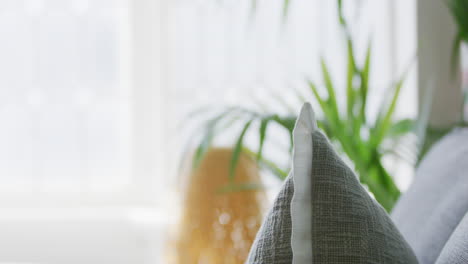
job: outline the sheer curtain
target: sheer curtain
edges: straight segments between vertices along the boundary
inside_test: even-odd
[[[79,0],[4,0],[0,5],[0,157],[0,188],[2,193],[9,192],[41,193],[46,192],[105,192],[119,190],[129,182],[129,112],[128,87],[124,86],[125,73],[123,67],[125,42],[128,37],[126,1],[95,0],[91,1]]]
[[[283,1],[253,0],[162,0],[158,1],[124,0],[5,0],[0,3],[0,185],[1,193],[60,193],[65,194],[112,193],[130,189],[138,193],[140,189],[133,184],[138,184],[154,198],[165,189],[168,179],[176,179],[178,163],[185,139],[193,137],[193,131],[183,126],[187,121],[186,115],[200,106],[236,104],[283,113],[296,112],[300,106],[297,92],[312,100],[304,80],[311,79],[320,84],[319,60],[322,55],[329,65],[337,87],[343,87],[346,56],[342,33],[338,24],[336,2],[323,0],[291,1],[288,14],[284,16]],[[373,43],[372,93],[369,112],[374,113],[380,102],[382,90],[398,76],[415,54],[414,1],[370,0],[344,1],[347,18],[351,21],[360,62],[371,35]],[[400,115],[413,116],[417,110],[415,82],[412,76],[402,97]]]

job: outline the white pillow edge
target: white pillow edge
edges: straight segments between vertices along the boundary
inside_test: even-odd
[[[312,211],[311,179],[313,154],[312,135],[313,131],[317,129],[315,115],[311,105],[309,103],[305,103],[302,108],[296,122],[293,132],[293,145],[292,174],[294,185],[294,194],[291,203],[291,213],[292,229],[291,244],[293,256],[292,264],[308,264],[312,263]]]

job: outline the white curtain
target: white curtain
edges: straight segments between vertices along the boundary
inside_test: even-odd
[[[8,191],[33,192],[78,192],[109,191],[118,189],[128,181],[128,123],[128,89],[122,86],[121,57],[122,41],[126,35],[124,24],[127,16],[125,1],[95,0],[91,1],[79,0],[5,0],[0,2],[0,187],[3,193]]]
[[[184,140],[193,136],[193,127],[184,127],[186,114],[202,106],[238,104],[283,114],[297,111],[300,106],[297,92],[312,100],[305,79],[313,80],[320,85],[319,58],[323,56],[330,67],[340,95],[344,82],[346,58],[343,36],[338,23],[336,1],[322,0],[291,0],[286,18],[282,0],[159,0],[157,6],[163,10],[129,8],[139,0],[3,0],[0,8],[0,189],[24,192],[104,192],[122,189],[141,173],[158,185],[159,179],[174,178]],[[415,54],[414,1],[392,0],[345,0],[346,17],[351,22],[360,63],[371,35],[373,45],[370,114],[374,114],[380,102],[382,92],[398,75]],[[416,83],[410,80],[403,93],[400,114],[410,116],[416,113]],[[153,72],[163,80],[160,86],[146,88],[156,91],[145,93],[159,98],[148,98],[134,91],[143,80],[129,80],[142,75],[151,77]],[[160,146],[145,147],[146,138],[139,138],[140,134],[151,137],[146,131],[163,131],[157,135]],[[134,113],[152,108],[150,104],[158,104],[161,118],[147,126],[152,113]],[[137,43],[154,34],[159,36],[160,45]],[[162,69],[148,68],[145,59],[154,61],[156,52]],[[144,157],[155,152],[160,160]],[[135,62],[128,58],[131,53],[139,55]],[[232,137],[226,136],[226,144],[232,143]],[[143,160],[151,170],[138,164]],[[161,168],[157,174],[151,166]],[[139,147],[131,146],[138,141]]]

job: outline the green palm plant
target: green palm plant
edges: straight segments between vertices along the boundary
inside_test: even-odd
[[[311,94],[320,107],[318,125],[338,148],[353,162],[361,182],[368,187],[376,199],[389,212],[400,195],[400,191],[383,163],[383,158],[387,153],[396,151],[394,144],[386,144],[400,139],[411,131],[414,125],[414,121],[407,119],[394,121],[394,114],[404,81],[404,76],[390,87],[388,91],[389,96],[385,97],[376,119],[370,120],[367,113],[368,99],[370,90],[369,81],[371,67],[372,49],[369,43],[364,61],[358,64],[355,56],[354,43],[349,31],[347,22],[342,12],[342,1],[338,0],[338,13],[339,21],[346,38],[347,55],[346,92],[346,104],[344,108],[339,105],[336,94],[336,87],[331,75],[326,61],[322,57],[320,64],[324,88],[322,92],[313,80],[307,80]],[[235,143],[230,168],[230,177],[232,184],[223,191],[252,189],[260,187],[254,183],[241,186],[234,184],[234,173],[240,153],[243,151],[253,156],[260,166],[270,171],[281,179],[287,178],[289,169],[283,169],[263,156],[263,150],[264,143],[268,138],[267,131],[270,124],[274,123],[286,131],[291,139],[289,151],[292,151],[292,133],[297,116],[283,116],[279,114],[270,112],[264,113],[240,107],[229,107],[205,122],[203,137],[196,149],[193,162],[194,166],[198,165],[215,137],[222,131],[230,128],[233,123],[241,124],[241,129]],[[254,150],[244,147],[244,139],[247,133],[251,133],[255,122],[258,128],[255,132],[258,136],[258,149]]]

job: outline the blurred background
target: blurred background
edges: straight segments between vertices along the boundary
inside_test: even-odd
[[[468,82],[468,58],[464,43],[454,57],[454,38],[458,28],[444,0],[353,0],[335,1],[311,0],[0,0],[0,263],[242,263],[263,215],[288,173],[291,143],[289,138],[295,117],[304,101],[311,101],[320,118],[320,126],[342,152],[344,158],[363,176],[376,164],[383,168],[376,177],[390,177],[394,182],[385,193],[370,192],[390,211],[395,199],[410,185],[415,165],[432,141],[463,121],[463,88]],[[376,156],[374,161],[352,152],[356,148]],[[351,130],[341,135],[338,131],[353,123]],[[457,67],[461,53],[462,71]],[[373,134],[381,135],[373,144]]]

